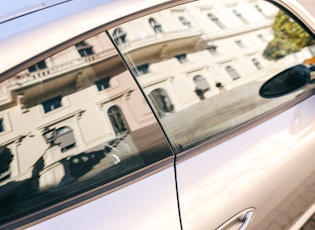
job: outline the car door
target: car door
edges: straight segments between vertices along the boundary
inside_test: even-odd
[[[1,81],[0,123],[0,229],[32,229],[164,229],[168,227],[180,229],[174,167],[174,156],[163,132],[137,84],[125,66],[103,28],[103,32],[93,32],[88,39],[81,38],[80,42],[67,44],[68,48],[55,48],[50,50],[49,55],[39,61],[31,59],[25,62],[26,69]],[[152,225],[151,219],[160,218],[159,225]],[[67,24],[60,19],[60,26]],[[19,44],[11,49],[19,48]]]
[[[314,49],[314,35],[287,9],[278,2],[257,0],[231,1],[200,0],[165,9],[123,24],[108,31],[147,97],[176,153],[176,173],[180,214],[183,229],[265,229],[296,229],[312,214],[315,195],[314,172],[315,102],[313,86],[308,86],[286,95],[274,98],[263,98],[259,93],[261,86],[270,78],[298,64],[313,65]],[[117,39],[117,29],[124,32],[124,39]]]

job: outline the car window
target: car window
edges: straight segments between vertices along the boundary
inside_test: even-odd
[[[273,99],[265,99],[259,96],[259,89],[264,82],[278,73],[297,64],[306,63],[314,56],[314,41],[306,31],[291,17],[275,6],[265,1],[245,1],[241,4],[231,1],[200,0],[168,9],[128,22],[110,30],[110,34],[147,97],[177,152],[183,151],[229,131],[293,99],[303,92],[301,90],[284,97]]]
[[[7,222],[55,204],[116,180],[164,159],[172,156],[164,135],[145,99],[133,78],[122,62],[116,50],[104,31],[103,32],[45,59],[4,81],[0,85],[0,225]]]

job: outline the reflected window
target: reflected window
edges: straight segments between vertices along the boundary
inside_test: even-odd
[[[181,63],[187,63],[188,62],[187,55],[185,54],[179,54],[181,55],[176,55],[175,58]]]
[[[198,89],[202,90],[204,92],[208,91],[210,88],[208,81],[202,76],[200,75],[195,75],[193,79],[197,88]]]
[[[260,12],[262,12],[263,11],[261,7],[259,5],[255,5],[255,8]]]
[[[31,216],[34,212],[39,213],[61,203],[72,210],[73,201],[82,194],[87,194],[93,189],[93,193],[99,189],[110,192],[115,189],[121,178],[132,174],[132,180],[138,177],[136,172],[152,164],[159,165],[159,162],[167,158],[171,162],[173,155],[157,120],[137,84],[113,45],[113,39],[108,39],[108,34],[103,31],[88,39],[61,51],[59,45],[53,56],[45,57],[49,62],[49,71],[41,75],[41,79],[31,77],[29,72],[46,67],[44,60],[33,66],[27,68],[1,83],[1,98],[6,100],[7,106],[0,107],[0,129],[3,138],[0,152],[0,228],[7,223],[26,216]],[[144,64],[138,68],[142,74],[148,72],[149,64]],[[91,54],[94,62],[89,62],[79,56],[89,58]],[[115,86],[110,90],[106,90],[113,81]],[[24,81],[17,81],[17,76]],[[102,93],[95,93],[96,88]]]
[[[235,80],[239,79],[240,77],[239,73],[231,66],[227,66],[225,69],[232,79]]]
[[[89,56],[94,54],[93,47],[86,42],[84,41],[81,42],[75,45],[81,57],[84,57]]]
[[[135,71],[137,76],[141,76],[149,73],[150,72],[149,69],[149,64],[148,63],[141,65],[137,66],[136,70]]]
[[[9,178],[11,174],[10,165],[13,159],[13,155],[8,147],[4,147],[0,146],[0,182],[5,180]],[[1,204],[0,206],[0,212],[1,210]]]
[[[111,122],[111,124],[114,130],[116,135],[118,135],[124,133],[128,131],[127,125],[124,117],[122,113],[120,108],[117,106],[113,106],[108,109],[108,115]]]
[[[268,18],[268,13],[267,10],[266,12],[264,8],[263,10],[263,7],[258,4],[257,4],[254,6],[256,9],[263,17]]]
[[[244,18],[244,17],[238,10],[234,9],[233,12],[243,23],[248,24],[248,22],[246,18]]]
[[[34,65],[29,67],[29,69],[28,67],[29,72],[34,72],[44,69],[48,68],[47,67],[45,60],[43,60]]]
[[[219,18],[215,15],[211,13],[209,13],[208,16],[208,18],[220,28],[222,29],[226,28],[226,27]]]
[[[245,48],[246,47],[245,43],[241,40],[236,40],[235,43],[241,48]]]
[[[218,48],[217,50],[218,47],[214,45],[212,45],[208,47],[207,50],[213,55],[219,54],[218,53]]]
[[[156,33],[161,33],[163,32],[161,24],[156,21],[155,18],[151,18],[153,17],[149,18],[149,23],[151,27],[154,31]]]
[[[110,86],[110,78],[108,77],[103,79],[102,79],[95,82],[95,83],[97,87],[98,91],[102,91],[109,88]]]
[[[191,28],[192,27],[191,22],[187,20],[184,16],[180,16],[179,19],[182,24],[187,28]]]
[[[168,20],[163,21],[168,28],[168,35],[162,42],[160,36],[152,36],[149,41],[136,38],[137,44],[133,47],[119,47],[121,53],[130,69],[142,64],[145,57],[154,68],[154,74],[143,78],[135,78],[145,93],[151,105],[159,115],[160,121],[176,152],[180,152],[198,145],[222,133],[228,133],[235,128],[295,98],[297,94],[283,98],[266,100],[260,97],[258,92],[262,82],[282,70],[310,59],[313,55],[309,48],[315,40],[301,28],[298,24],[287,17],[280,9],[266,1],[264,5],[260,5],[253,0],[233,1],[232,5],[222,1],[215,1],[199,0],[153,14],[151,15],[171,15],[174,11],[179,13],[197,26],[199,34],[189,36],[185,33],[179,33],[178,29]],[[178,54],[188,54],[194,60],[187,65],[174,65],[174,56],[181,62],[185,61],[184,55]],[[270,19],[268,23],[255,8],[256,3],[263,8]],[[305,37],[305,49],[296,44],[296,37]],[[128,22],[120,26],[127,28],[134,28],[134,22]],[[186,19],[177,17],[182,23],[189,26]],[[211,27],[204,25],[203,16],[207,19]],[[260,34],[267,38],[264,42],[259,41]],[[150,15],[137,19],[145,22]],[[238,26],[233,26],[233,18],[238,21]],[[229,25],[234,27],[230,30],[224,31]],[[286,58],[280,62],[276,63],[280,58]],[[206,12],[199,16],[197,12]],[[220,47],[224,47],[224,52],[221,52]],[[249,20],[250,13],[253,20]],[[253,44],[247,42],[253,40]],[[260,71],[262,67],[265,71]]]
[[[113,37],[116,44],[122,44],[126,42],[126,38],[127,34],[121,27],[116,27],[118,28],[114,29],[113,33]]]
[[[262,66],[260,62],[255,58],[253,58],[252,61],[254,65],[255,65],[258,70],[262,69]]]
[[[164,89],[160,88],[153,90],[149,95],[154,105],[158,112],[161,116],[169,113],[173,112],[174,108],[174,107],[167,93]]]
[[[62,107],[61,98],[62,100],[61,96],[58,96],[43,102],[42,105],[44,109],[44,112],[47,113],[54,110],[58,109],[58,108]]]
[[[70,127],[66,126],[56,129],[56,135],[55,144],[58,144],[62,152],[64,152],[73,147],[74,147],[76,142],[75,139],[73,131]]]
[[[4,131],[4,127],[3,120],[4,119],[0,118],[0,133]]]
[[[261,41],[266,42],[267,42],[267,41],[266,37],[262,34],[258,34],[257,36]]]

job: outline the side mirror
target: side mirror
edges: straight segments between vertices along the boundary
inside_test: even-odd
[[[310,72],[311,72],[309,68],[305,65],[301,64],[292,67],[281,72],[270,79],[262,85],[259,91],[259,95],[262,97],[267,98],[273,98],[280,97],[300,89],[306,86],[310,81],[311,77]]]

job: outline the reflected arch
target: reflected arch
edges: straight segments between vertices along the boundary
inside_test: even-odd
[[[121,110],[118,106],[114,105],[115,106],[110,107],[107,112],[109,118],[112,126],[114,130],[116,135],[122,134],[124,133],[128,133],[129,130],[128,127],[126,120]]]
[[[161,88],[157,88],[150,93],[149,96],[153,103],[158,113],[162,116],[173,112],[174,110],[174,106],[170,98],[165,90]]]

